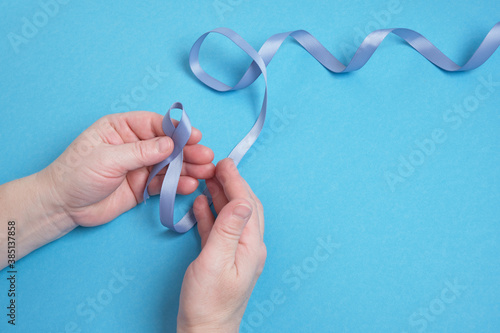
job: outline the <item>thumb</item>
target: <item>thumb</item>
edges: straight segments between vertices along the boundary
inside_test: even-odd
[[[221,259],[225,262],[229,261],[234,263],[234,260],[239,241],[244,229],[252,214],[252,207],[250,203],[243,199],[236,199],[228,203],[220,212],[209,235],[205,246],[202,251],[213,262]]]
[[[136,142],[110,146],[108,151],[105,154],[105,163],[110,163],[115,168],[124,173],[141,168],[141,167],[153,165],[165,159],[172,153],[174,145],[172,139],[167,136],[163,136],[148,140],[136,141]]]

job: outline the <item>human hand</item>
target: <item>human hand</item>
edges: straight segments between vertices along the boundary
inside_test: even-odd
[[[243,178],[239,174],[235,165],[231,159],[224,159],[217,164],[215,177],[206,181],[208,188],[213,199],[214,207],[218,215],[215,219],[209,207],[206,196],[201,195],[195,201],[193,207],[201,240],[202,250],[198,258],[191,263],[185,274],[181,292],[177,328],[178,332],[238,332],[240,323],[254,286],[263,269],[266,257],[266,248],[263,241],[264,227],[264,217],[262,205]]]
[[[150,167],[168,157],[173,151],[173,141],[165,135],[162,129],[162,115],[145,111],[137,111],[110,115],[100,119],[81,134],[65,151],[60,157],[45,169],[39,172],[37,176],[51,191],[49,196],[54,203],[67,214],[70,223],[83,226],[94,226],[106,223],[134,207],[141,202],[146,181],[149,175]],[[181,194],[188,194],[194,192],[198,186],[198,179],[210,178],[214,175],[213,152],[208,148],[198,144],[202,136],[200,131],[193,128],[191,136],[184,149],[184,162],[177,190]],[[162,170],[152,181],[149,187],[150,195],[159,194],[166,170]]]

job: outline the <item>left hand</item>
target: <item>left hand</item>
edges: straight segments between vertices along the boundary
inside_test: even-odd
[[[57,208],[65,212],[73,224],[84,226],[97,226],[108,222],[134,207],[141,202],[150,167],[168,157],[172,152],[174,144],[172,140],[163,133],[162,126],[163,115],[145,111],[134,111],[125,113],[108,115],[100,119],[86,130],[49,166],[37,174],[37,179],[50,189],[48,201],[57,205]],[[214,155],[211,149],[198,144],[202,136],[200,131],[193,127],[191,136],[184,150],[184,159],[182,171],[177,190],[181,194],[189,194],[195,191],[198,186],[198,179],[212,178],[216,169],[212,163]],[[165,169],[152,180],[149,189],[150,195],[159,194],[165,171]]]

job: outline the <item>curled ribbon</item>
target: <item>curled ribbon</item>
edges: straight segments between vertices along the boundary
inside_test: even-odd
[[[251,129],[247,134],[228,155],[237,165],[256,140],[262,130],[266,116],[268,91],[266,67],[270,62],[286,38],[291,36],[322,65],[328,70],[334,73],[343,73],[355,71],[363,67],[386,37],[392,33],[402,39],[429,61],[442,70],[452,72],[472,70],[480,66],[493,54],[500,44],[500,21],[491,29],[475,52],[463,66],[459,66],[445,55],[421,34],[412,30],[403,28],[391,29],[383,29],[374,31],[366,37],[347,66],[343,64],[330,53],[316,38],[306,31],[302,30],[276,34],[267,39],[258,52],[239,35],[231,29],[225,28],[218,28],[204,34],[194,43],[189,56],[189,64],[194,75],[207,86],[217,91],[223,92],[243,89],[249,86],[262,74],[265,82],[265,92],[259,116]],[[238,83],[231,87],[209,75],[202,69],[198,59],[201,46],[207,36],[212,33],[221,34],[229,39],[251,57],[253,61]],[[180,151],[173,159],[169,158],[155,166],[150,174],[143,199],[147,199],[147,186],[157,172],[170,163],[162,187],[160,197],[160,216],[162,224],[180,233],[188,231],[196,223],[192,209],[177,223],[173,224],[173,212],[176,188],[182,165],[182,147]],[[175,136],[176,128],[167,133],[165,126],[166,121],[171,124],[170,110],[175,107],[182,107],[181,103],[176,103],[170,109],[163,121],[165,134],[173,137],[175,146],[174,153],[187,142],[187,138],[179,134],[179,140]],[[185,118],[188,124],[189,119],[184,111],[179,128]],[[211,202],[209,191],[206,188],[203,192]],[[169,174],[171,167],[173,172]]]

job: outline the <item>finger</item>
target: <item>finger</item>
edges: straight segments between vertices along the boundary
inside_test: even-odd
[[[184,154],[184,162],[195,164],[207,164],[212,162],[214,158],[214,154],[211,149],[202,145],[197,144],[195,145],[186,145],[183,150]]]
[[[265,221],[263,204],[262,204],[259,199],[258,204],[259,205],[260,203],[259,212],[259,225],[262,238],[263,241],[265,229]]]
[[[108,222],[136,206],[137,202],[134,193],[129,190],[127,182],[125,181],[120,184],[118,188],[107,197],[105,199],[87,207],[88,209],[88,214],[89,218],[85,218],[84,225],[100,225]]]
[[[208,179],[205,181],[208,189],[212,198],[213,204],[214,204],[214,208],[217,214],[221,211],[224,206],[228,204],[228,200],[223,190],[222,186],[216,178],[214,177],[215,178]]]
[[[157,175],[165,175],[168,168],[168,166],[167,166],[163,168],[158,171]],[[150,167],[146,167],[146,168],[148,172],[148,174],[151,172],[154,166],[148,166]]]
[[[202,249],[204,248],[211,230],[214,224],[215,219],[209,206],[208,201],[206,196],[200,194],[195,200],[193,205],[193,209],[194,213],[197,223],[197,225],[201,240],[201,245]]]
[[[188,176],[181,176],[179,179],[178,185],[176,193],[183,195],[187,195],[192,193],[198,188],[199,184],[198,180]],[[152,196],[160,194],[164,179],[165,175],[156,175],[151,181],[148,187],[148,192],[150,196]],[[142,192],[138,192],[138,201],[141,202],[142,200]]]
[[[201,131],[193,127],[192,128],[191,135],[189,139],[188,140],[187,145],[194,145],[200,142],[202,138],[202,134]]]
[[[252,207],[250,203],[243,199],[239,199],[230,202],[222,209],[217,218],[210,233],[204,248],[202,254],[214,260],[214,264],[220,264],[225,265],[230,264],[234,264],[236,251],[238,247],[239,241],[244,229],[252,214]]]
[[[199,184],[198,180],[188,176],[180,176],[177,189],[177,193],[183,195],[187,195],[192,193],[197,189]]]
[[[131,112],[119,113],[106,116],[96,123],[98,125],[107,132],[115,132],[120,136],[124,143],[129,143],[140,140],[148,140],[156,137],[165,135],[162,129],[162,121],[163,117],[159,114],[153,112],[143,111],[133,111]]]
[[[129,143],[139,140],[146,140],[165,135],[162,128],[163,115],[154,112],[144,111],[132,111],[130,112],[115,114],[104,117],[105,121],[96,123],[104,127],[104,124],[108,125],[111,124],[107,129],[116,131],[125,143]],[[201,140],[202,136],[201,132],[197,129],[193,127],[190,137],[187,144],[192,145],[196,144]],[[176,119],[172,119],[175,126],[179,123]]]
[[[161,174],[163,175],[156,175],[151,181],[148,187],[148,193],[151,197],[152,196],[160,194],[161,189],[165,175],[166,174]],[[142,197],[142,193],[139,193],[141,197]]]
[[[248,185],[248,189],[254,200],[258,214],[257,213],[258,219],[260,232],[262,239],[263,240],[265,228],[264,211],[263,205],[256,195],[253,192],[249,186]]]
[[[212,178],[215,174],[215,167],[212,163],[204,164],[201,165],[184,162],[182,167],[181,174],[181,175],[188,176],[198,179],[207,179]]]
[[[250,199],[253,201],[249,191],[248,190],[247,185],[243,178],[240,175],[237,168],[232,159],[226,158],[217,163],[216,170],[216,176],[223,188],[227,198],[230,201],[237,198],[243,198]]]
[[[262,241],[263,237],[263,233],[261,220],[259,212],[261,209],[260,201],[256,197],[250,187],[240,175],[237,168],[232,159],[228,158],[219,161],[216,167],[216,177],[220,182],[226,196],[229,201],[239,198],[243,198],[252,203],[254,209],[257,214],[257,218],[255,219],[255,223],[250,223],[249,227],[252,232],[252,234],[258,236]]]
[[[102,168],[105,172],[110,173],[109,176],[118,176],[145,166],[151,166],[167,158],[173,152],[173,141],[168,137],[164,136],[159,138],[117,145],[107,145],[99,147],[99,159],[102,164]]]
[[[181,175],[188,176],[192,177],[196,179],[207,179],[215,177],[215,166],[211,163],[200,165],[184,162],[181,172]],[[160,169],[156,175],[166,175],[167,167]],[[152,171],[153,167],[154,166],[146,167],[148,174]]]

